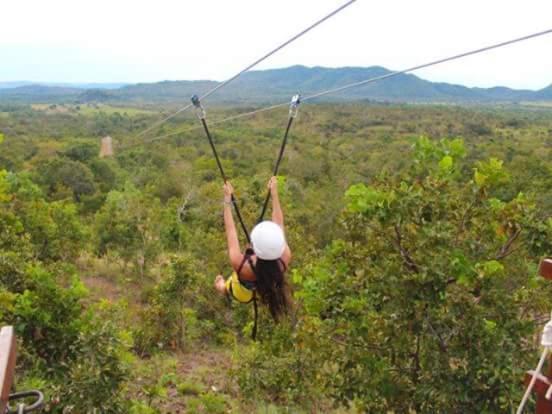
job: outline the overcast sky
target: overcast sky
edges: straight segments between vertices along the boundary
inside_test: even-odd
[[[150,82],[169,79],[225,79],[305,27],[345,2],[345,0],[157,0],[153,1],[127,0],[3,0],[0,7],[0,81],[24,80],[66,82]],[[392,1],[358,0],[355,4],[261,65],[259,69],[284,67],[296,64],[331,67],[380,65],[395,70],[531,33],[552,28],[552,0],[464,0],[460,1],[428,0],[400,0]],[[552,84],[552,35],[416,73],[425,79],[485,87],[500,85],[518,88],[539,89]]]

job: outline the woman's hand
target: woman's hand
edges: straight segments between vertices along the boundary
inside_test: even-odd
[[[216,290],[222,295],[224,295],[227,293],[225,281],[223,276],[221,275],[217,275],[215,279],[214,285]]]
[[[231,202],[234,191],[232,184],[228,181],[226,182],[225,183],[223,188],[224,190],[224,201],[228,203]]]
[[[272,195],[277,194],[278,190],[278,180],[276,176],[274,176],[269,179],[268,186],[267,186],[269,190]]]

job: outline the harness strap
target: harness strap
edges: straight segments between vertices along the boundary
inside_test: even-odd
[[[248,262],[254,274],[256,275],[256,268],[251,258],[254,253],[253,253],[252,249],[248,248],[245,253],[242,261],[237,271],[237,275],[241,284],[241,278],[240,274],[246,262]],[[254,310],[254,324],[251,337],[255,342],[258,328],[258,307],[256,289],[253,289],[253,298],[252,298]]]
[[[254,323],[252,333],[252,340],[256,341],[257,332],[258,324],[258,305],[256,295],[256,291],[253,291],[253,297],[254,317]]]
[[[297,115],[297,110],[299,105],[301,101],[301,95],[295,95],[292,99],[290,106],[289,117],[288,122],[277,160],[273,172],[273,176],[277,176],[287,143],[289,134],[292,124],[294,120]],[[265,199],[261,213],[257,222],[260,223],[264,219],[270,198],[270,192],[269,190]]]
[[[252,338],[255,342],[256,340],[258,324],[258,311],[257,294],[256,287],[253,291],[253,295],[254,317],[254,324],[252,332]],[[257,278],[256,268],[251,258],[252,254],[253,253],[251,249],[247,249],[244,257],[248,262],[252,270]],[[239,278],[239,273],[238,276]]]
[[[283,269],[284,274],[287,270],[287,267],[284,261],[280,258],[278,259],[283,268]]]
[[[202,124],[204,130],[207,137],[215,159],[221,176],[224,182],[227,183],[227,177],[225,173],[213,140],[207,125],[206,118],[206,114],[204,109],[202,106],[198,96],[194,95],[191,99],[193,104],[196,108],[196,113]],[[244,222],[235,197],[232,193],[231,201],[239,221],[241,228],[247,239],[248,243],[251,243],[249,233],[246,226]]]

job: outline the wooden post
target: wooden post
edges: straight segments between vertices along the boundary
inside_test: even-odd
[[[552,258],[546,258],[541,261],[539,268],[539,274],[544,278],[550,280],[552,280]]]
[[[546,392],[547,392],[550,385],[552,384],[548,378],[542,374],[538,374],[532,391],[536,394],[536,414],[552,414],[552,401],[547,400],[545,397]],[[534,371],[528,371],[525,376],[525,386],[528,386],[532,378]]]
[[[552,401],[546,399],[545,395],[552,384],[552,355],[550,355],[548,363],[548,376],[541,374],[537,375],[533,390],[536,395],[536,414],[552,414]],[[544,278],[548,280],[552,280],[552,258],[546,258],[541,261],[539,268],[539,274]],[[527,387],[533,375],[534,371],[528,371],[525,376],[525,384]]]
[[[16,342],[13,327],[3,327],[0,331],[0,413],[4,413],[9,399],[9,396],[14,379],[14,375],[16,358]]]

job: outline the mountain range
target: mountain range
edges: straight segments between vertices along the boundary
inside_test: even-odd
[[[154,83],[124,84],[34,84],[26,82],[16,82],[0,83],[0,102],[47,103],[72,102],[76,103],[101,102],[124,104],[169,103],[179,103],[188,102],[191,95],[204,93],[215,86],[220,82],[205,80],[198,81],[165,81]],[[306,95],[356,82],[382,76],[392,72],[388,69],[377,66],[364,68],[360,67],[327,68],[318,67],[293,66],[286,68],[247,72],[208,99],[212,102],[222,104],[262,104],[287,101],[295,93]],[[359,101],[364,100],[390,102],[451,103],[513,103],[523,101],[552,101],[552,85],[537,91],[512,89],[505,87],[481,88],[471,88],[455,84],[431,82],[410,74],[402,74],[394,77],[321,98],[324,101]]]
[[[48,82],[15,81],[3,82],[0,81],[0,90],[5,89],[11,89],[26,86],[39,85],[43,86],[60,87],[66,87],[82,89],[115,89],[119,88],[128,84],[129,83],[70,83]]]

